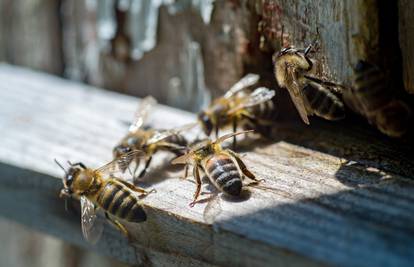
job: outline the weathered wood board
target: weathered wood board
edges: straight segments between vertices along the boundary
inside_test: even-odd
[[[126,262],[152,263],[157,266],[168,264],[239,266],[302,266],[325,265],[358,266],[411,266],[414,259],[414,164],[411,144],[393,142],[366,129],[357,128],[352,122],[340,126],[315,121],[310,127],[282,122],[276,126],[273,141],[244,140],[239,148],[247,165],[257,176],[266,180],[263,185],[272,189],[250,188],[251,194],[244,200],[236,201],[220,198],[221,210],[212,225],[204,221],[203,212],[208,203],[201,203],[192,208],[188,206],[195,188],[192,182],[178,179],[183,174],[176,168],[167,167],[169,155],[159,155],[147,177],[140,185],[154,188],[158,191],[144,199],[149,221],[137,225],[127,224],[136,240],[131,246],[116,230],[108,225],[102,239],[94,249]],[[110,160],[112,147],[127,130],[123,122],[130,120],[138,102],[136,98],[124,96],[7,65],[0,65],[0,129],[2,140],[0,147],[0,214],[73,243],[90,248],[82,239],[78,214],[64,211],[64,201],[58,198],[61,170],[54,164],[53,159],[81,161],[90,166],[96,167]],[[159,105],[150,120],[153,124],[163,128],[181,125],[194,120],[195,115]]]
[[[407,0],[399,0],[399,29],[400,45],[402,54],[403,68],[404,84],[407,91],[412,94],[414,93],[414,42],[414,25],[412,17],[414,10],[414,2]]]
[[[0,0],[0,60],[9,62],[9,63],[23,66],[60,75],[62,74],[64,65],[62,56],[61,27],[59,11],[61,1],[49,0],[34,0],[30,1],[16,0]]]
[[[309,0],[305,1],[264,0],[256,2],[262,3],[259,9],[267,26],[265,33],[273,33],[274,36],[267,34],[267,38],[276,50],[280,49],[280,37],[282,26],[284,30],[284,43],[298,47],[305,47],[316,40],[317,44],[315,56],[321,63],[321,74],[344,84],[350,85],[352,78],[353,68],[360,59],[377,62],[379,54],[379,21],[377,4],[373,0],[325,1],[320,0],[316,1]]]

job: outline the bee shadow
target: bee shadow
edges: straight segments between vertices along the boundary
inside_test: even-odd
[[[174,158],[166,154],[159,158],[158,155],[155,155],[156,159],[147,170],[146,174],[142,177],[134,177],[133,180],[134,185],[138,185],[144,188],[160,183],[168,179],[174,179],[184,177],[184,165],[175,165],[171,164],[171,160]]]

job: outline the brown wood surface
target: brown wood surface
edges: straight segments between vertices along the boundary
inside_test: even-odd
[[[258,177],[266,180],[262,185],[268,188],[251,188],[245,199],[237,201],[220,198],[221,211],[210,224],[204,220],[203,213],[207,203],[201,203],[192,208],[188,206],[195,188],[194,183],[178,179],[182,174],[178,168],[168,167],[168,155],[158,155],[147,177],[139,185],[156,189],[157,193],[149,195],[144,201],[148,217],[148,222],[127,226],[136,239],[132,246],[114,229],[108,225],[102,239],[94,249],[126,262],[148,261],[160,266],[171,261],[185,259],[186,264],[208,264],[226,266],[304,266],[329,264],[347,266],[379,266],[389,265],[410,266],[413,260],[414,237],[413,182],[414,173],[412,144],[394,142],[366,129],[361,129],[350,122],[343,125],[315,122],[311,127],[281,122],[275,127],[273,140],[269,141],[256,140],[254,136],[243,141],[238,149],[247,165]],[[79,245],[90,248],[82,239],[78,213],[64,211],[64,202],[57,197],[61,185],[61,171],[53,162],[53,157],[62,160],[81,161],[92,167],[97,167],[110,160],[112,147],[126,131],[125,121],[130,120],[138,102],[136,98],[124,96],[2,64],[0,70],[0,119],[0,128],[2,139],[0,150],[1,172],[0,214]],[[181,125],[194,120],[194,115],[160,105],[149,119],[153,125],[165,128]],[[157,261],[159,252],[165,259]],[[202,190],[208,192],[208,186]]]
[[[399,0],[399,31],[400,45],[402,54],[403,66],[403,72],[405,89],[412,94],[414,93],[414,49],[413,51],[414,43],[414,26],[413,22],[412,15],[414,11],[414,2],[407,0]]]
[[[6,61],[10,63],[48,72],[60,75],[62,74],[64,65],[62,57],[61,29],[59,11],[60,5],[60,1],[50,0],[35,0],[31,1],[17,0],[0,0],[0,61]]]

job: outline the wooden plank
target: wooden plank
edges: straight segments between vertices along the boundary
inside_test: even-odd
[[[49,72],[55,74],[62,74],[63,70],[63,64],[61,42],[61,33],[59,13],[60,1],[50,0],[16,1],[12,0],[5,0],[0,2],[0,32],[2,36],[0,40],[0,59],[10,63]]]
[[[414,52],[413,48],[414,46],[414,26],[413,22],[412,15],[414,11],[414,4],[412,1],[404,0],[399,0],[399,34],[400,46],[402,54],[403,68],[403,73],[405,89],[412,94],[414,93]]]
[[[173,259],[183,257],[188,264],[208,264],[226,266],[305,266],[330,264],[348,266],[379,266],[387,265],[410,266],[414,258],[414,214],[413,157],[410,144],[393,142],[366,129],[359,129],[351,121],[342,125],[317,122],[310,127],[281,121],[275,128],[273,141],[245,140],[239,149],[244,155],[246,163],[258,177],[266,179],[264,186],[274,188],[270,191],[252,187],[250,197],[244,201],[220,200],[222,211],[211,225],[203,220],[203,213],[206,203],[201,203],[192,208],[188,206],[195,188],[193,183],[178,179],[182,174],[175,168],[167,167],[166,155],[158,156],[148,176],[140,185],[154,187],[158,191],[144,199],[149,221],[137,225],[127,224],[136,239],[132,246],[114,229],[107,227],[103,238],[94,249],[123,261],[130,262],[146,260],[154,263],[159,252],[165,257],[155,265],[161,265]],[[0,214],[82,246],[90,248],[82,239],[79,224],[79,215],[64,212],[64,204],[57,197],[61,184],[61,172],[53,162],[53,158],[81,161],[90,166],[97,167],[111,158],[111,148],[125,132],[126,128],[122,122],[129,119],[136,107],[137,99],[62,80],[57,78],[5,65],[0,65],[0,78],[3,82],[0,86],[0,129],[2,136],[0,151],[1,172]],[[194,120],[194,115],[160,105],[151,118],[154,125],[163,127],[178,126]]]
[[[325,1],[319,0],[315,1],[309,0],[303,1],[297,0],[288,3],[282,0],[265,0],[259,10],[266,24],[265,35],[275,50],[280,50],[280,37],[282,26],[284,27],[285,42],[296,47],[305,47],[316,39],[318,43],[316,57],[321,63],[319,67],[321,75],[349,85],[352,81],[352,75],[353,69],[357,62],[362,59],[372,61],[378,60],[379,32],[378,11],[377,4],[373,0]]]

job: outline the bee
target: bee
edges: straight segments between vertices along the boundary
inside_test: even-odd
[[[314,76],[314,62],[309,58],[309,54],[312,50],[313,44],[311,44],[304,49],[297,49],[293,47],[284,48],[273,56],[274,70],[275,77],[279,86],[288,90],[291,98],[300,116],[305,123],[309,124],[308,116],[314,114],[327,120],[339,120],[345,118],[345,111],[344,104],[338,96],[341,90],[341,86],[329,81],[325,81]]]
[[[248,74],[230,88],[223,96],[216,99],[205,109],[198,114],[198,120],[204,132],[209,137],[214,130],[216,139],[220,129],[232,125],[235,133],[239,124],[244,128],[251,127],[260,128],[261,125],[270,125],[274,122],[274,118],[277,113],[275,104],[272,100],[276,92],[264,87],[257,88],[250,93],[246,89],[256,84],[259,80],[259,76],[255,74]],[[232,144],[235,146],[235,137]]]
[[[396,99],[391,90],[390,80],[384,72],[374,65],[364,61],[359,61],[356,66],[354,73],[355,75],[350,97],[351,105],[357,112],[366,117],[369,123],[373,124],[383,133],[392,137],[400,137],[406,133],[410,124],[412,112],[409,106],[401,100]]]
[[[250,130],[227,134],[218,138],[214,141],[208,139],[194,145],[188,153],[173,160],[171,164],[186,164],[185,177],[187,176],[187,166],[192,163],[193,167],[193,175],[197,185],[193,200],[190,204],[190,206],[194,206],[200,194],[201,186],[200,169],[205,173],[213,185],[220,191],[232,196],[240,196],[243,185],[243,180],[245,176],[254,181],[259,182],[255,175],[249,171],[237,153],[229,149],[223,149],[221,145],[222,142],[236,135],[244,134],[252,131]]]
[[[112,161],[97,169],[92,169],[87,167],[82,163],[73,163],[68,162],[70,167],[66,170],[55,158],[55,161],[58,165],[65,173],[62,180],[64,186],[60,193],[60,197],[71,197],[80,198],[81,210],[81,226],[83,235],[88,242],[95,243],[99,238],[103,229],[103,225],[102,221],[98,220],[96,213],[98,209],[103,210],[106,218],[118,228],[123,234],[129,238],[129,234],[125,226],[116,219],[114,217],[137,223],[146,221],[147,217],[145,212],[140,203],[140,199],[146,196],[150,193],[143,189],[135,186],[115,176],[119,169],[118,166],[121,166],[127,162],[129,157],[143,156],[142,151],[133,151],[125,155]]]
[[[153,129],[149,127],[143,127],[145,121],[152,107],[156,104],[156,100],[150,96],[143,99],[136,113],[135,114],[133,123],[130,125],[128,134],[114,147],[113,152],[114,158],[117,158],[125,154],[135,150],[144,151],[145,157],[137,156],[138,157],[131,158],[129,163],[120,167],[124,173],[133,161],[135,164],[135,168],[132,172],[133,178],[135,175],[142,159],[146,160],[145,161],[144,167],[139,174],[138,177],[143,177],[150,164],[153,155],[158,151],[162,150],[171,152],[178,156],[184,153],[187,146],[187,140],[180,132],[191,128],[197,124],[189,124],[179,128],[167,130],[157,129]]]

